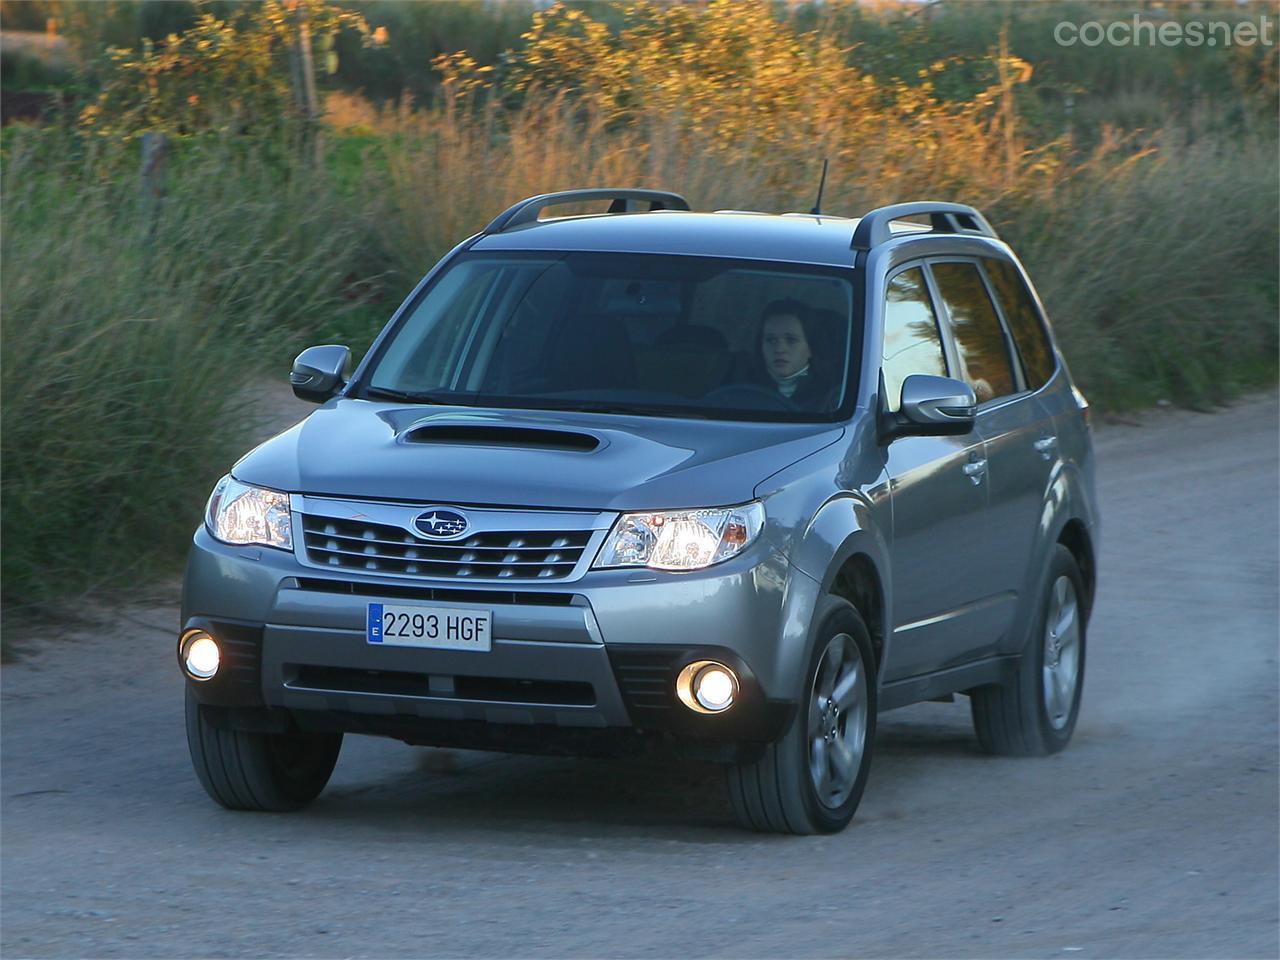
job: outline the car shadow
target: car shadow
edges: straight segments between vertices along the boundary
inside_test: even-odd
[[[727,796],[723,768],[663,751],[623,760],[542,757],[414,748],[414,759],[389,776],[385,768],[375,776],[348,778],[330,787],[304,817],[394,829],[448,827],[549,833],[598,838],[642,835],[695,843],[736,843],[768,841],[769,836],[743,832],[736,824]],[[951,763],[970,764],[983,757],[964,710],[961,717],[954,709],[940,719],[926,710],[912,717],[910,708],[880,718],[870,790],[863,807],[876,795],[898,797],[942,781]],[[895,819],[881,810],[876,818]]]

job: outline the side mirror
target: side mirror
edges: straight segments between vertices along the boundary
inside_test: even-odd
[[[310,402],[322,403],[336,394],[345,382],[343,376],[350,358],[350,348],[340,345],[323,345],[307,348],[295,359],[290,376],[290,381],[295,395],[300,399]]]
[[[906,378],[902,386],[900,412],[890,418],[888,438],[907,435],[930,436],[966,435],[974,428],[977,399],[972,387],[959,380],[928,375],[913,375]]]

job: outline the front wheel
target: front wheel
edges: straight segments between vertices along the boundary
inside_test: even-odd
[[[200,705],[188,689],[186,693],[186,725],[189,748],[194,769],[206,792],[218,803],[230,809],[281,812],[295,810],[309,803],[324,789],[334,769],[342,741],[342,733],[264,733],[222,729],[211,722],[208,708]]]
[[[1041,587],[1038,614],[1033,620],[1033,631],[1022,653],[1016,675],[1004,683],[977,688],[971,694],[971,708],[975,729],[982,747],[990,753],[1015,756],[1042,756],[1060,752],[1070,741],[1078,716],[1083,685],[1086,645],[1086,596],[1083,578],[1073,555],[1066,547],[1057,544]]]
[[[729,795],[738,818],[744,826],[755,831],[802,834],[838,832],[850,822],[862,796],[870,766],[876,719],[876,677],[869,633],[859,612],[844,600],[828,597],[819,613],[817,640],[806,674],[805,693],[790,727],[780,739],[767,747],[758,761],[728,768]]]

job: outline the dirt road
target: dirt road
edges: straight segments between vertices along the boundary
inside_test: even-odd
[[[1276,957],[1278,921],[1277,402],[1267,397],[1213,415],[1161,412],[1140,427],[1107,426],[1098,432],[1105,539],[1081,722],[1069,751],[1045,760],[996,759],[979,754],[964,701],[914,707],[883,716],[867,795],[852,829],[832,838],[759,837],[733,828],[717,771],[691,763],[562,761],[475,754],[452,755],[349,737],[330,788],[307,812],[283,816],[228,813],[210,803],[190,770],[182,726],[182,686],[172,658],[176,611],[171,603],[124,605],[100,625],[59,628],[70,635],[24,638],[29,658],[3,672],[0,952],[18,956],[763,956]]]

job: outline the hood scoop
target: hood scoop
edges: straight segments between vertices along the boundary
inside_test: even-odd
[[[403,436],[403,442],[418,444],[467,445],[494,448],[517,448],[589,453],[603,446],[600,439],[588,433],[540,428],[470,424],[429,424],[409,429]]]

